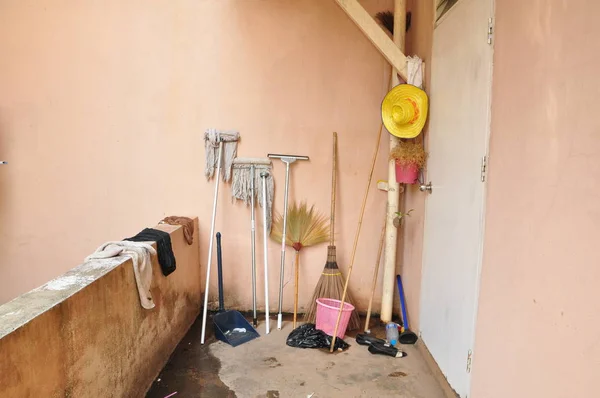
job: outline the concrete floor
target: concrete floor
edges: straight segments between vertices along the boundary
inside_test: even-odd
[[[408,357],[398,358],[370,354],[366,347],[356,344],[353,337],[347,335],[344,340],[352,346],[345,352],[330,354],[325,350],[291,348],[284,343],[292,328],[291,322],[284,322],[283,330],[273,329],[269,335],[264,335],[264,324],[259,324],[258,330],[262,337],[234,348],[212,337],[212,320],[209,325],[210,334],[205,345],[200,345],[201,318],[197,320],[181,342],[147,394],[147,398],[163,398],[175,392],[173,398],[194,397],[210,398],[215,397],[261,398],[292,397],[332,398],[371,397],[445,398],[443,391],[433,376],[420,354],[414,346],[403,346],[402,350],[408,353]],[[384,336],[384,328],[374,327],[372,333],[378,337]]]

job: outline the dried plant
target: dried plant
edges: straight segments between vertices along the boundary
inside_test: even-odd
[[[294,248],[294,250],[299,251],[304,247],[311,246],[329,241],[329,218],[316,211],[312,205],[309,209],[305,201],[299,204],[295,203],[288,209],[287,220],[286,245]],[[274,219],[271,237],[280,244],[282,240],[283,224],[283,218],[280,214],[276,214]]]
[[[420,168],[424,167],[427,157],[427,155],[421,142],[414,140],[401,140],[395,148],[390,152],[390,159],[394,160],[399,164],[403,166],[413,164]]]

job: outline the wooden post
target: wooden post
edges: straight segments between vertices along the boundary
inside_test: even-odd
[[[396,263],[398,231],[393,222],[395,215],[399,208],[399,203],[400,185],[396,182],[395,167],[395,162],[390,160],[388,166],[388,193],[386,226],[384,260],[382,299],[380,318],[382,322],[390,322],[392,318],[393,301],[394,293],[394,285],[396,270]],[[406,0],[395,0],[394,17],[394,43],[404,52],[405,44],[406,22]],[[390,152],[398,145],[399,141],[397,137],[390,135],[389,141],[390,145]],[[399,84],[398,71],[394,69],[392,79],[392,87]]]

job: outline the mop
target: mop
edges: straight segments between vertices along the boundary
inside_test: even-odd
[[[286,172],[285,185],[284,198],[283,221],[283,229],[281,249],[280,281],[279,292],[279,298],[278,319],[277,328],[282,329],[282,309],[283,297],[284,275],[285,262],[286,240],[287,218],[288,199],[289,187],[290,165],[297,160],[309,160],[308,156],[287,155],[275,154],[268,154],[269,158],[279,159],[286,164]]]
[[[267,194],[268,178],[272,178],[269,172],[263,170],[260,172],[260,176],[262,183],[262,197],[263,219],[263,241],[264,271],[265,307],[265,322],[266,334],[269,334],[270,330],[269,319],[269,298],[268,275],[268,232],[269,230],[267,222],[268,215],[267,212]]]
[[[206,327],[209,289],[210,275],[212,260],[212,255],[215,232],[215,225],[220,174],[225,182],[229,181],[231,174],[231,170],[232,164],[237,152],[237,142],[240,137],[238,132],[229,131],[229,132],[218,131],[214,129],[208,129],[204,135],[206,155],[206,162],[205,175],[209,181],[214,175],[216,167],[216,176],[212,215],[211,222],[210,239],[207,263],[206,279],[201,337],[201,344],[204,344]],[[225,153],[225,157],[223,159],[223,153]]]
[[[251,253],[252,275],[253,322],[253,326],[257,326],[256,284],[256,262],[255,227],[255,198],[258,197],[259,203],[266,206],[267,221],[265,223],[266,229],[270,231],[271,219],[271,212],[273,197],[274,187],[272,175],[268,173],[266,178],[267,192],[266,200],[263,200],[263,190],[257,188],[260,178],[259,173],[263,171],[270,171],[271,167],[271,160],[267,158],[236,158],[233,162],[232,189],[232,197],[243,201],[246,205],[250,202],[251,210]]]

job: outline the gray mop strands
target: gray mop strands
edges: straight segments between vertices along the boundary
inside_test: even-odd
[[[255,219],[255,198],[258,197],[260,205],[264,207],[263,212],[264,232],[270,231],[271,225],[271,211],[274,191],[273,180],[271,173],[271,160],[267,158],[236,158],[233,162],[232,198],[243,200],[246,204],[250,203],[251,209],[251,220],[250,224],[251,236],[252,291],[253,303],[253,325],[256,327],[258,323],[257,317],[256,284],[256,248],[255,229],[256,224]]]
[[[214,174],[219,162],[219,148],[221,141],[223,144],[221,162],[221,170],[223,178],[223,181],[228,182],[231,177],[231,169],[233,161],[237,154],[237,143],[239,140],[240,136],[239,132],[231,131],[219,131],[215,129],[208,129],[204,135],[206,156],[205,173],[207,180],[210,180]]]
[[[268,171],[266,180],[267,186],[267,230],[270,231],[272,222],[272,206],[274,194],[274,181],[272,175],[272,163],[270,159],[266,158],[236,158],[233,162],[232,185],[232,198],[243,201],[247,205],[252,203],[252,198],[256,198],[261,206],[264,204],[260,173],[263,171]]]

